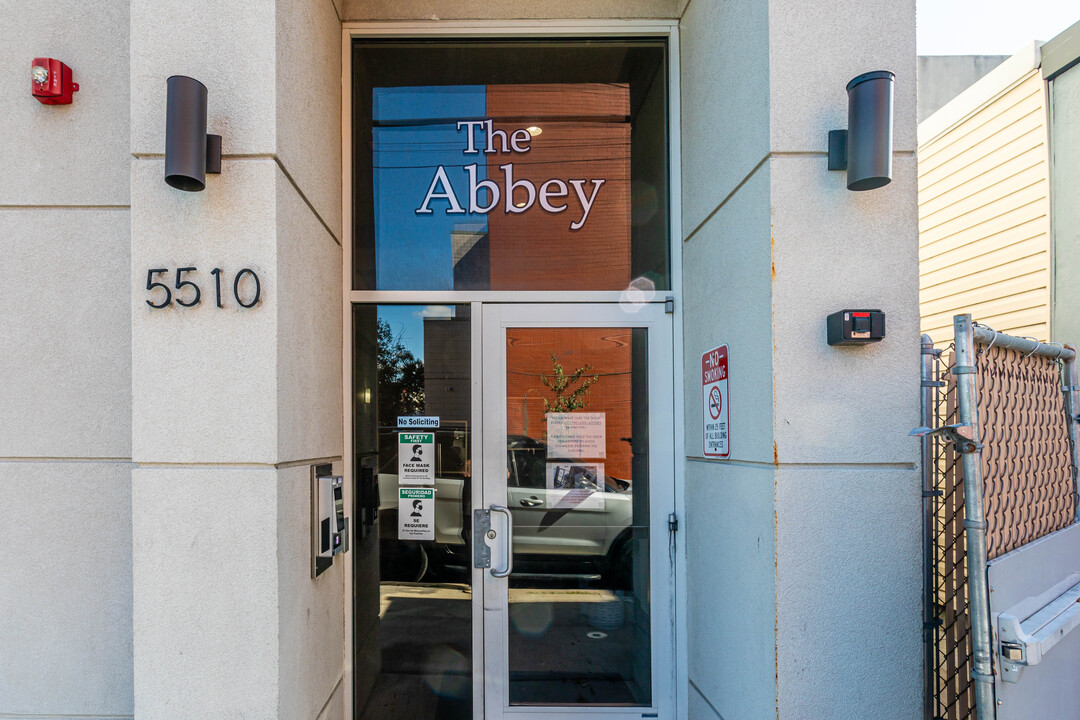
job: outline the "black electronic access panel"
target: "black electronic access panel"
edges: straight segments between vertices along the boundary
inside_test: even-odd
[[[830,314],[827,318],[827,341],[829,345],[857,345],[877,342],[885,338],[885,314],[879,309],[846,309]]]

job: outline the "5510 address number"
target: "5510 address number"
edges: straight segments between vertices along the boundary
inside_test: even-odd
[[[170,269],[166,268],[148,269],[147,274],[146,290],[151,293],[151,297],[146,299],[147,305],[155,309],[163,309],[170,306],[175,301],[177,305],[186,308],[194,307],[200,303],[202,298],[201,288],[194,280],[185,278],[185,274],[198,272],[197,267],[183,267],[175,269],[175,285],[171,287],[161,279],[167,280]],[[232,290],[233,298],[240,307],[251,308],[259,303],[261,295],[261,284],[256,271],[244,267],[233,277]],[[215,301],[218,308],[223,308],[222,297],[222,278],[224,271],[218,267],[209,272],[214,278]]]

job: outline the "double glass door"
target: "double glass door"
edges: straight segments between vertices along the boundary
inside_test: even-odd
[[[667,525],[674,506],[672,320],[662,304],[471,304],[455,306],[378,306],[380,341],[399,351],[417,334],[424,340],[411,351],[422,368],[421,393],[380,378],[377,403],[398,402],[381,424],[396,412],[399,428],[384,428],[378,461],[380,598],[375,637],[381,650],[356,666],[379,667],[374,687],[357,689],[358,717],[462,718],[674,718],[674,540]],[[435,460],[431,482],[407,478],[406,465],[427,453]],[[438,425],[430,451],[402,417]],[[422,316],[422,330],[408,330],[407,317]],[[385,376],[389,354],[380,347],[379,372]],[[414,539],[415,527],[424,526],[424,539]],[[434,495],[430,515],[422,504]]]

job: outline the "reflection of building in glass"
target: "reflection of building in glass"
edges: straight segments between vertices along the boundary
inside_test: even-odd
[[[423,323],[424,345],[427,350],[424,360],[424,384],[425,414],[455,421],[469,421],[471,416],[471,332],[470,328],[471,314],[469,305],[458,305],[452,317],[425,317]]]
[[[628,84],[595,84],[493,85],[487,87],[487,116],[495,120],[495,128],[510,133],[524,127],[537,127],[541,132],[530,139],[528,153],[500,152],[488,156],[487,176],[498,184],[503,198],[506,192],[503,165],[512,162],[514,181],[527,180],[539,190],[545,182],[579,180],[587,198],[596,193],[585,224],[573,231],[569,225],[582,219],[585,210],[574,186],[567,187],[567,197],[552,198],[549,203],[556,208],[566,205],[566,209],[558,213],[545,211],[536,201],[522,213],[494,211],[488,215],[491,261],[490,287],[494,290],[577,290],[626,288],[630,280],[630,100]],[[518,188],[511,202],[525,203],[527,191]],[[550,186],[550,190],[561,191],[563,186]]]
[[[451,249],[453,268],[453,285],[455,290],[476,290],[489,289],[490,285],[490,248],[486,226],[479,224],[457,225],[451,233]]]
[[[599,377],[585,396],[586,405],[581,412],[603,412],[606,418],[606,458],[581,458],[603,460],[607,477],[632,480],[632,448],[629,440],[632,435],[632,330],[627,328],[512,328],[507,330],[507,435],[525,435],[544,443],[546,436],[544,398],[552,399],[552,392],[541,382],[541,376],[553,377],[552,351],[568,375],[587,364],[592,366],[582,377]]]
[[[440,418],[440,427],[436,432],[437,472],[442,476],[464,474],[469,453],[471,416],[471,314],[469,305],[457,305],[451,317],[425,317],[423,323],[425,355],[424,362],[424,414]]]
[[[554,395],[541,381],[542,376],[553,377],[552,352],[569,375],[586,364],[592,367],[583,374],[583,379],[597,377],[584,397],[586,404],[580,411],[605,413],[606,427],[606,458],[581,458],[604,461],[606,476],[627,480],[632,480],[632,448],[629,441],[632,436],[632,329],[623,328],[515,328],[507,331],[507,434],[513,436],[525,436],[546,444],[545,398],[552,400]],[[467,427],[471,414],[470,309],[468,305],[455,306],[454,317],[424,317],[424,392],[425,414],[438,417],[443,421],[442,435],[452,427]]]
[[[370,261],[376,265],[379,289],[536,290],[623,290],[631,280],[631,101],[627,82],[374,88],[373,95],[373,176],[375,249]],[[642,254],[635,272],[653,268],[642,240],[634,250]],[[657,211],[637,223],[640,233]],[[666,230],[658,254],[666,258]],[[511,196],[507,198],[507,174],[512,176]],[[488,190],[492,183],[498,190],[497,200]],[[487,153],[489,138],[495,152]]]

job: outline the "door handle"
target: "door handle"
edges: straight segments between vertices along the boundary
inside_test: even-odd
[[[509,509],[503,506],[491,505],[489,508],[492,513],[500,513],[506,516],[506,567],[502,570],[491,569],[490,573],[492,577],[501,578],[507,577],[511,574],[513,567],[513,552],[512,545],[513,523],[512,515]]]
[[[524,507],[528,507],[530,508],[539,506],[543,504],[543,501],[540,500],[533,496],[527,499],[521,499],[519,504]]]

